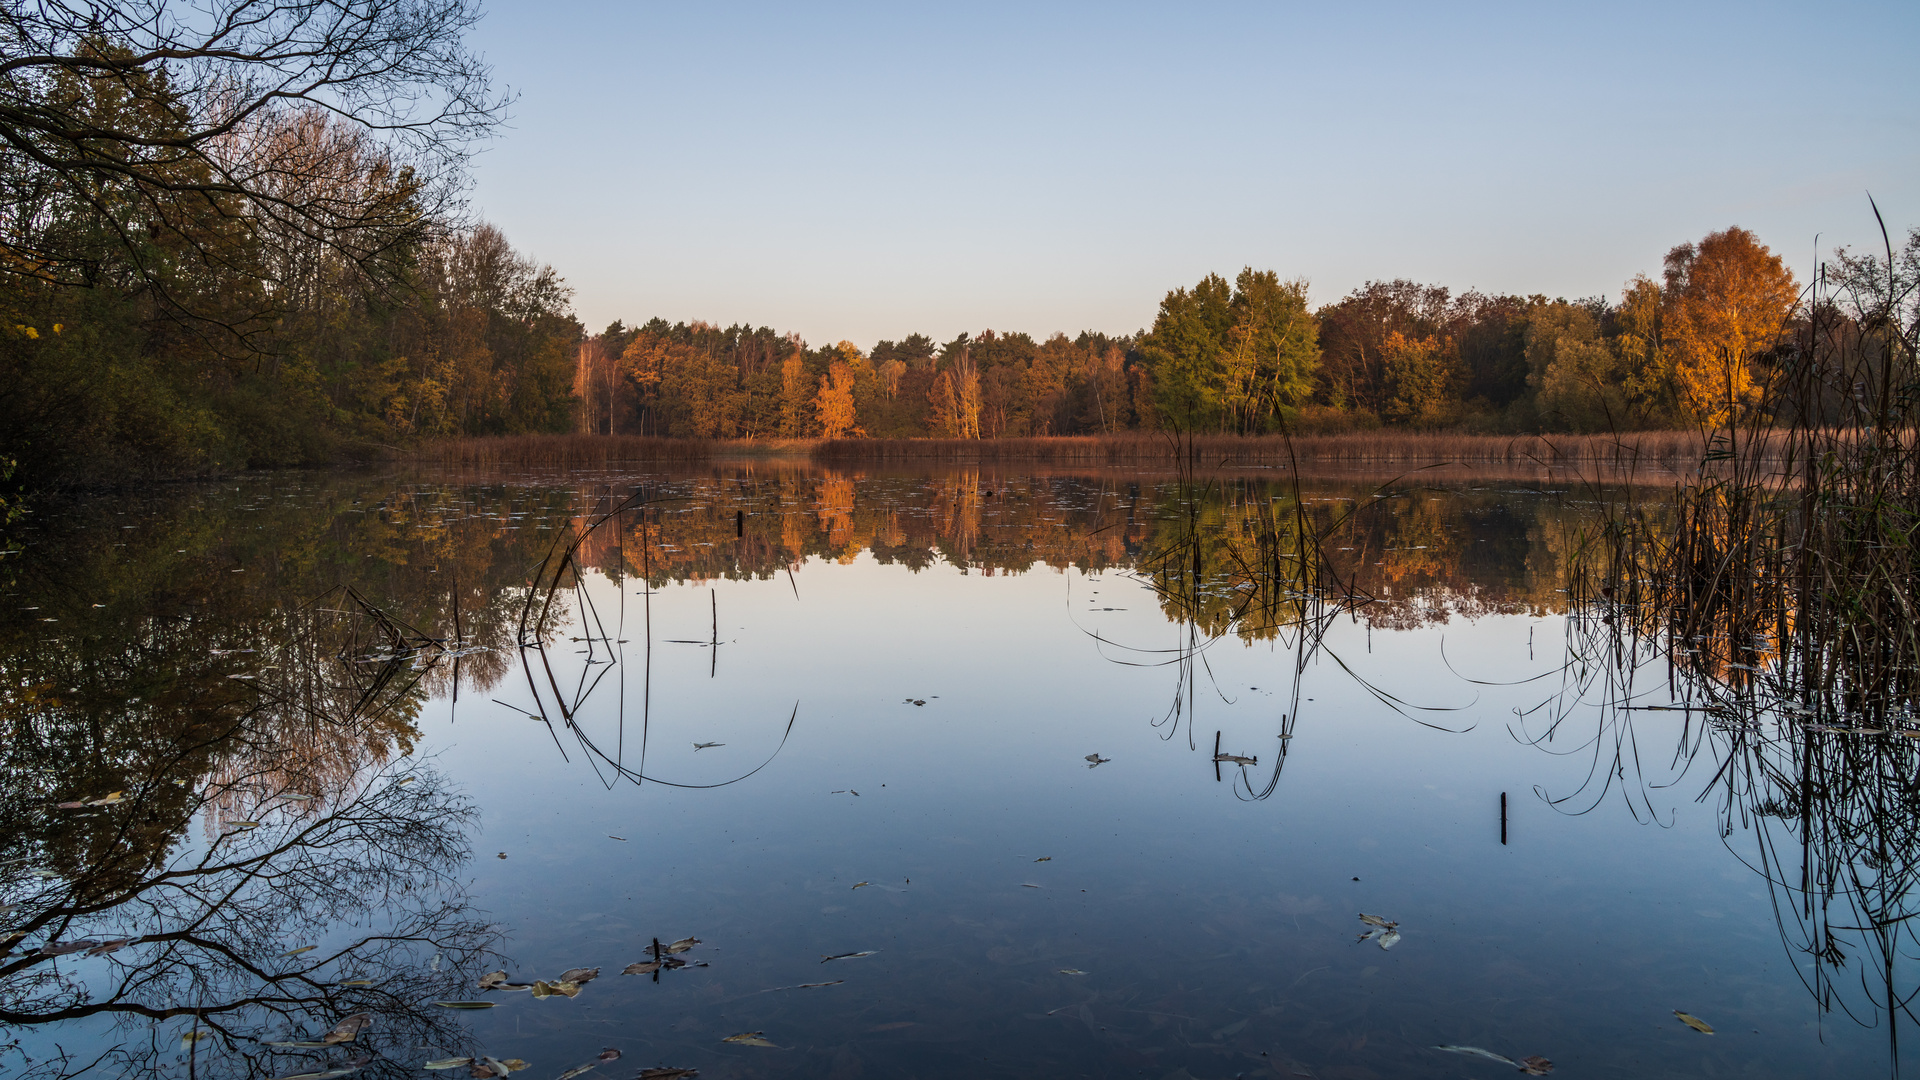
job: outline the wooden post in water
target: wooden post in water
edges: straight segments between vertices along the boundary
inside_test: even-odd
[[[744,510],[736,510],[736,538],[744,538]]]
[[[1217,782],[1222,781],[1222,775],[1220,767],[1220,757],[1221,731],[1217,730],[1214,748],[1214,762]]]
[[[1500,841],[1503,846],[1507,846],[1508,840],[1507,809],[1507,793],[1503,792],[1500,795]]]

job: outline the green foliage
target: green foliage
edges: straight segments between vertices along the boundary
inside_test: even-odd
[[[1312,395],[1318,359],[1317,325],[1306,305],[1304,282],[1281,283],[1274,272],[1248,269],[1241,271],[1232,287],[1220,276],[1210,274],[1191,289],[1174,289],[1163,301],[1151,332],[1141,341],[1141,351],[1153,378],[1156,405],[1164,417],[1183,430],[1256,432],[1274,429],[1282,421],[1285,407],[1301,405]]]

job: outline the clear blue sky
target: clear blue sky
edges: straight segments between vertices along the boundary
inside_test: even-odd
[[[1735,223],[1754,230],[1804,276],[1816,245],[1879,243],[1865,195],[1870,189],[1896,231],[1920,221],[1920,3],[1848,4],[949,4],[817,5],[493,0],[473,42],[520,97],[512,121],[477,162],[473,207],[574,286],[576,310],[594,331],[616,318],[745,322],[799,332],[811,343],[992,330],[1127,332],[1148,325],[1168,288],[1250,265],[1310,279],[1316,305],[1373,278],[1400,277],[1500,292],[1615,296],[1633,273],[1656,273],[1668,247]]]

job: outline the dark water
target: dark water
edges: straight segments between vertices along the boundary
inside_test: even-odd
[[[1911,743],[1886,735],[1885,813],[1823,818],[1772,780],[1793,744],[1763,722],[1738,730],[1666,706],[1681,689],[1663,663],[1627,663],[1590,613],[1568,616],[1568,563],[1595,511],[1591,492],[1556,477],[1306,482],[1305,489],[1225,476],[1185,489],[1168,475],[857,475],[722,468],[697,474],[475,481],[298,475],[43,507],[0,564],[5,740],[0,926],[25,931],[0,961],[0,1076],[422,1076],[427,1061],[488,1055],[546,1080],[620,1050],[587,1077],[676,1066],[705,1076],[1492,1077],[1518,1066],[1437,1046],[1475,1047],[1515,1062],[1538,1054],[1565,1077],[1897,1075],[1911,943],[1898,928],[1912,848],[1889,823],[1914,776]],[[1328,572],[1352,603],[1314,603],[1291,558],[1256,543],[1260,514],[1324,536]],[[597,967],[574,994],[477,988],[487,972],[530,984]],[[1272,568],[1259,612],[1237,588],[1252,565]],[[641,487],[646,502],[587,527]],[[1367,941],[1361,912],[1398,924]],[[659,955],[686,966],[622,975]],[[575,535],[577,574],[554,556]]]

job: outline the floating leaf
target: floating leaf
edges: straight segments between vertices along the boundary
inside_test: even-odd
[[[820,988],[843,984],[845,980],[831,980],[833,981],[799,984],[791,988],[799,989]]]
[[[183,1051],[188,1050],[199,1041],[213,1037],[213,1032],[205,1030],[193,1030],[181,1034],[181,1047]]]
[[[851,886],[851,889],[857,890],[858,888],[870,886],[871,883],[867,881],[862,881]]]
[[[439,1059],[426,1062],[422,1067],[427,1070],[436,1071],[451,1069],[469,1065],[474,1060],[470,1057],[458,1057]]]
[[[109,955],[133,943],[139,939],[131,938],[122,938],[102,942],[88,949],[86,955],[90,957]]]
[[[877,951],[870,950],[831,955],[823,955],[821,963],[837,960],[868,957],[876,954]]]
[[[1058,973],[1071,976],[1079,976],[1089,974],[1085,970],[1069,968],[1058,969]]]
[[[560,981],[583,985],[591,981],[598,976],[601,968],[576,968],[567,970],[559,976]]]
[[[667,946],[665,951],[669,954],[678,954],[689,950],[694,946],[701,943],[701,939],[690,937],[677,940]]]
[[[372,1025],[371,1015],[364,1013],[358,1013],[342,1019],[323,1039],[324,1043],[333,1044],[353,1041],[359,1033]]]
[[[1037,863],[1052,861],[1052,856],[1043,856],[1035,859],[1034,862]]]
[[[665,1067],[643,1069],[635,1080],[683,1080],[698,1076],[698,1070],[681,1068]]]
[[[1223,753],[1214,755],[1213,761],[1217,763],[1231,763],[1241,765],[1257,765],[1257,757],[1249,757],[1233,754]]]
[[[507,980],[506,974],[503,970],[486,973],[479,978],[477,985],[479,989],[490,990],[495,989],[505,984]]]
[[[1388,950],[1401,941],[1401,935],[1397,930],[1390,929],[1383,931],[1376,942],[1381,950]]]
[[[1546,1058],[1536,1055],[1521,1058],[1516,1064],[1522,1073],[1532,1076],[1542,1076],[1550,1074],[1553,1069],[1553,1063]]]
[[[492,1001],[434,1001],[432,1005],[453,1009],[486,1009],[494,1007],[499,1003]]]
[[[1441,1051],[1469,1056],[1475,1056],[1517,1067],[1517,1063],[1509,1058],[1478,1047],[1458,1045],[1440,1045],[1433,1048]]]
[[[1673,1014],[1683,1023],[1689,1027],[1703,1034],[1711,1035],[1715,1033],[1713,1028],[1700,1018],[1678,1010],[1674,1010]]]
[[[1041,885],[1033,883],[1020,883],[1020,887],[1036,889],[1044,888]]]
[[[337,982],[333,985],[337,987],[369,987],[377,985],[378,980],[368,979],[352,979]]]
[[[1212,1032],[1210,1037],[1215,1041],[1219,1041],[1237,1034],[1248,1026],[1251,1018],[1244,1018],[1238,1021],[1234,1022]]]
[[[632,963],[623,968],[621,975],[639,975],[650,974],[661,969],[662,963],[655,961]]]
[[[295,957],[314,950],[318,948],[317,944],[300,947],[281,954],[281,958],[288,958]]]
[[[237,821],[228,823],[232,829],[241,831],[248,830],[260,827],[261,822],[248,820],[246,821]]]
[[[1360,913],[1358,917],[1365,924],[1386,929],[1396,928],[1399,924],[1395,921],[1391,921],[1378,916]]]
[[[697,751],[702,749],[720,747],[727,744],[716,742],[707,742],[705,743],[697,743],[693,744],[695,750]]]
[[[283,1075],[273,1080],[334,1080],[360,1071],[365,1067],[365,1063],[361,1063],[322,1071]]]
[[[571,1080],[595,1069],[598,1063],[587,1063],[568,1070],[559,1075],[555,1080]]]
[[[303,794],[291,793],[283,793],[275,797],[284,800],[303,802],[312,800],[313,796]]]
[[[1094,768],[1102,764],[1107,763],[1113,759],[1103,757],[1097,753],[1085,755],[1085,760],[1089,762],[1088,768]]]
[[[606,1048],[597,1056],[596,1063],[608,1063],[619,1060],[622,1055],[621,1051],[616,1048]]]
[[[326,1047],[330,1044],[318,1041],[290,1041],[286,1042],[268,1042],[263,1045],[279,1049],[317,1049]]]
[[[66,955],[96,947],[103,943],[94,939],[84,939],[76,941],[43,944],[38,951],[40,955],[48,957]]]
[[[751,1031],[725,1037],[724,1042],[750,1046],[773,1048],[779,1047],[764,1038],[764,1032],[758,1031]]]
[[[581,989],[578,984],[562,980],[558,980],[550,982],[545,980],[536,980],[531,989],[534,999],[543,999],[554,996],[575,997]]]

